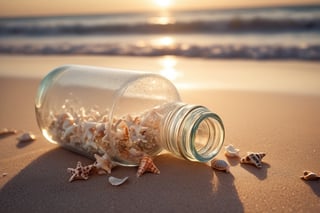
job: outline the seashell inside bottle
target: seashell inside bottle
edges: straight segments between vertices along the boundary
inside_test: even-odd
[[[55,68],[41,81],[35,100],[35,107],[37,122],[45,138],[49,141],[93,159],[95,154],[106,156],[115,164],[127,166],[137,166],[144,156],[156,156],[164,149],[178,157],[193,161],[207,162],[215,157],[221,149],[224,139],[224,129],[222,121],[218,115],[201,105],[193,105],[182,102],[175,86],[167,79],[157,74],[133,71],[102,68],[85,66],[69,65]]]

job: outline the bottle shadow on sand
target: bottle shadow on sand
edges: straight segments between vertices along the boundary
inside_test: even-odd
[[[108,175],[93,175],[86,181],[80,180],[69,183],[68,180],[70,176],[67,171],[67,167],[75,167],[77,161],[81,161],[83,165],[90,165],[93,161],[60,148],[56,148],[42,155],[33,161],[2,187],[0,195],[0,206],[4,212],[19,212],[23,211],[38,212],[73,212],[90,210],[95,212],[108,210],[112,212],[123,212],[127,211],[134,212],[210,212],[214,211],[223,212],[243,212],[243,207],[234,184],[234,176],[222,172],[216,173],[206,164],[190,162],[185,160],[178,159],[168,154],[158,156],[154,161],[161,172],[160,176],[148,172],[137,179],[136,174],[137,167],[117,167],[113,170],[111,175],[117,177],[129,176],[128,181],[123,185],[116,187],[108,183]]]

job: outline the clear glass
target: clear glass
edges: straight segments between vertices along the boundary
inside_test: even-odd
[[[220,118],[203,106],[191,105],[182,103],[178,92],[173,84],[162,76],[150,73],[72,65],[57,67],[45,77],[40,84],[35,102],[35,108],[38,125],[46,139],[53,143],[57,143],[66,148],[91,158],[96,153],[101,155],[106,154],[116,163],[127,166],[137,165],[144,154],[155,156],[164,148],[175,155],[189,160],[205,162],[212,159],[221,149],[224,138],[224,131],[223,124]]]

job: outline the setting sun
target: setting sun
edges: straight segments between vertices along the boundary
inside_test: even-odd
[[[165,8],[169,7],[172,3],[172,0],[154,0],[156,4],[160,7]]]

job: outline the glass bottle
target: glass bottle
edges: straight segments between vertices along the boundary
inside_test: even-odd
[[[168,79],[156,74],[124,70],[119,70],[85,66],[68,65],[59,67],[50,72],[41,82],[35,100],[35,107],[37,122],[45,138],[51,142],[56,143],[66,148],[91,158],[96,154],[107,154],[114,163],[126,166],[133,166],[138,165],[139,161],[144,154],[155,156],[164,149],[179,157],[192,161],[207,162],[217,155],[223,145],[224,137],[224,127],[220,117],[203,106],[187,104],[182,102],[175,86]]]

